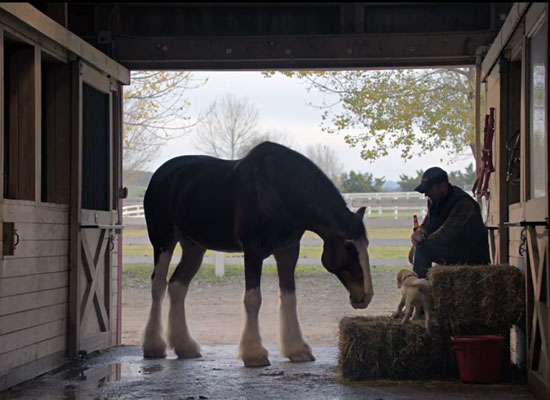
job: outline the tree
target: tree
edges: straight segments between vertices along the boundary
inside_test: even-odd
[[[467,192],[471,191],[477,176],[472,162],[466,167],[464,172],[458,171],[452,171],[448,173],[449,182],[454,185],[460,187]],[[414,188],[420,184],[424,171],[421,169],[416,171],[416,177],[410,177],[405,174],[399,174],[400,179],[398,183],[401,187],[403,191],[414,191]]]
[[[407,192],[411,192],[420,184],[422,176],[424,172],[425,171],[421,169],[416,171],[417,174],[416,177],[405,175],[407,174],[401,174],[399,175],[400,181],[399,179],[398,183],[401,187],[402,191]]]
[[[251,140],[259,135],[258,126],[259,110],[245,98],[238,98],[229,94],[220,99],[213,102],[209,108],[209,112],[202,122],[197,127],[194,139],[194,146],[199,150],[205,153],[219,158],[230,159],[235,159],[242,155],[245,147],[248,146]]]
[[[123,137],[124,165],[124,179],[130,179],[136,175],[132,172],[142,169],[159,154],[161,147],[169,141],[189,133],[196,122],[192,122],[187,114],[190,104],[185,98],[187,90],[194,89],[206,84],[206,80],[194,79],[190,72],[147,71],[133,71],[131,77],[131,85],[127,86],[124,91]]]
[[[477,177],[476,171],[474,169],[473,163],[470,163],[465,169],[464,173],[460,171],[454,171],[449,173],[449,180],[452,184],[460,187],[467,192],[471,192],[474,183]]]
[[[363,173],[352,171],[342,174],[341,179],[341,193],[354,193],[375,192],[379,192],[383,191],[382,186],[385,182],[385,178],[373,178],[373,175],[370,173]]]
[[[307,146],[305,150],[305,155],[319,167],[331,180],[338,188],[340,185],[340,178],[343,170],[343,166],[339,161],[335,151],[326,145],[318,143],[316,144]]]
[[[475,69],[463,67],[437,69],[418,69],[351,71],[315,71],[283,72],[288,76],[303,79],[308,86],[308,90],[315,89],[326,95],[323,103],[317,106],[324,109],[322,116],[322,130],[331,133],[343,133],[348,144],[361,147],[361,158],[368,160],[375,160],[388,154],[389,149],[400,149],[402,158],[411,159],[416,155],[413,151],[413,145],[419,145],[422,153],[441,148],[446,150],[451,156],[462,153],[464,148],[469,147],[474,153],[474,141]],[[352,128],[359,132],[349,132]],[[416,133],[417,128],[422,134]],[[269,76],[274,73],[265,73]]]

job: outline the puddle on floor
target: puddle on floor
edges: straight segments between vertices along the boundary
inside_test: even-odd
[[[160,372],[164,371],[164,366],[159,364],[144,365],[133,363],[113,363],[106,365],[70,368],[65,370],[59,374],[65,382],[61,392],[61,396],[55,395],[51,398],[48,394],[44,399],[55,398],[55,399],[62,398],[65,400],[86,400],[90,399],[99,400],[105,400],[111,398],[93,394],[95,390],[104,387],[107,383],[122,382],[128,382],[140,380],[144,377]]]
[[[129,363],[114,363],[101,366],[94,366],[68,370],[63,372],[63,378],[69,381],[79,381],[78,385],[86,384],[94,385],[100,387],[109,382],[130,381],[138,379],[144,376],[150,375],[164,370],[164,366],[159,364],[144,365]]]

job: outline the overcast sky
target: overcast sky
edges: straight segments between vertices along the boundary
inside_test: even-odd
[[[417,169],[426,169],[437,164],[448,171],[463,169],[474,160],[469,154],[469,150],[458,160],[450,164],[442,161],[450,158],[443,152],[434,152],[406,161],[400,158],[399,150],[391,151],[388,156],[371,163],[360,158],[360,148],[351,148],[344,141],[343,135],[323,133],[320,128],[321,116],[322,111],[309,105],[308,103],[321,104],[321,96],[313,91],[308,93],[305,86],[301,81],[278,75],[268,78],[263,77],[260,72],[237,72],[193,72],[195,78],[209,77],[208,83],[202,87],[188,91],[186,97],[191,103],[191,116],[196,115],[205,109],[211,102],[228,94],[246,98],[259,109],[259,125],[261,130],[282,132],[290,137],[295,149],[299,151],[311,144],[322,143],[334,149],[344,167],[344,171],[352,170],[371,173],[376,177],[384,177],[388,180],[398,181],[401,173],[415,176]],[[149,170],[153,171],[170,158],[186,154],[201,154],[193,146],[190,136],[172,141],[163,148],[159,157],[149,165]]]

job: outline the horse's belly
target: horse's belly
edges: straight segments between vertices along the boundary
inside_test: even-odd
[[[209,235],[205,236],[201,235],[193,235],[193,241],[207,249],[226,252],[241,252],[242,248],[241,244],[233,237],[221,236],[213,236]]]
[[[228,252],[242,252],[242,246],[235,234],[233,227],[223,223],[219,220],[215,221],[201,220],[203,221],[182,220],[178,225],[178,230],[183,237],[207,249]]]

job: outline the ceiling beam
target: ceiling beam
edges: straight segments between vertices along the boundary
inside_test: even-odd
[[[228,70],[243,69],[350,68],[380,68],[475,64],[476,47],[489,45],[497,32],[487,31],[462,33],[398,34],[369,34],[265,37],[187,37],[177,38],[141,37],[137,38],[125,37],[114,38],[113,57],[129,69],[217,69]]]

